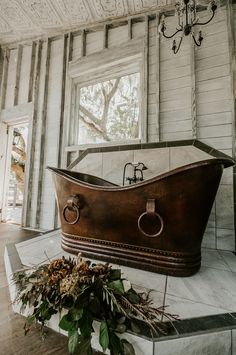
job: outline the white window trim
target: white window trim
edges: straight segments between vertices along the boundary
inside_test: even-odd
[[[83,57],[76,61],[69,63],[68,73],[70,82],[70,92],[68,98],[69,102],[68,103],[69,108],[68,112],[67,129],[67,143],[65,147],[65,151],[70,151],[72,147],[76,150],[84,149],[90,147],[97,147],[110,146],[120,144],[124,144],[147,143],[147,67],[146,63],[147,53],[147,47],[144,40],[138,40],[133,40],[126,44],[117,48],[104,49],[103,51]],[[79,120],[77,119],[79,106],[79,91],[81,87],[101,81],[105,81],[115,77],[125,76],[136,72],[140,72],[140,95],[139,130],[140,128],[139,139],[124,140],[82,145],[77,144],[78,138],[75,133],[78,135],[78,128]]]

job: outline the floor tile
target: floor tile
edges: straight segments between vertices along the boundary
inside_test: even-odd
[[[121,265],[120,267],[123,273],[124,277],[128,278],[131,282],[137,285],[139,285],[148,289],[151,289],[155,291],[162,292],[164,293],[165,289],[165,284],[166,276],[164,275],[159,274],[146,271],[142,270],[132,269],[134,268],[126,267]]]
[[[60,239],[61,235],[61,230],[59,229],[56,230],[50,231],[46,233],[39,233],[38,235],[31,239],[27,240],[24,241],[16,244],[17,247],[23,247],[29,245],[31,245],[33,243],[38,243],[40,241],[52,238],[53,239]]]
[[[154,344],[153,342],[142,338],[134,335],[132,334],[125,333],[121,335],[121,338],[124,339],[128,340],[133,346],[135,350],[135,355],[153,355],[154,348]]]
[[[61,252],[61,247],[60,238],[56,238],[51,237],[42,239],[40,237],[36,242],[35,239],[32,243],[28,243],[27,245],[22,243],[16,244],[16,247],[20,257],[22,258],[28,256],[33,258],[34,257],[41,260],[42,261],[48,258],[50,259],[55,257],[54,256]]]
[[[189,300],[185,298],[182,298],[167,294],[165,304],[166,308],[166,312],[179,316],[180,320],[185,319],[199,317],[206,315],[212,315],[226,313],[228,312],[228,310],[223,308],[223,306],[221,307],[212,306],[207,304],[202,303]]]
[[[44,259],[35,257],[36,256],[22,255],[21,257],[21,261],[23,266],[31,267],[36,266],[45,262],[46,264],[47,260],[46,258],[46,261],[44,256]]]
[[[202,246],[206,248],[209,248],[216,249],[216,237],[215,228],[207,227],[204,234],[202,242]]]
[[[154,349],[154,355],[231,355],[231,331],[225,331],[221,332],[192,336],[166,341],[155,342]]]
[[[176,296],[185,299],[210,305],[212,306],[226,309],[233,312],[236,308],[235,300],[236,298],[236,275],[229,271],[222,270],[205,267],[203,266],[197,274],[191,277],[185,278],[180,278],[168,277],[167,293],[173,296]]]
[[[212,268],[225,270],[230,271],[229,265],[227,263],[222,256],[218,250],[217,250],[202,248],[201,254],[202,256],[202,263],[201,261],[202,266],[210,267]]]
[[[235,355],[236,353],[236,329],[232,329],[232,355]]]
[[[216,231],[217,235],[217,239],[216,237],[217,243],[217,249],[220,250],[232,251],[235,250],[235,231],[234,229],[230,229],[224,228],[222,229],[218,227]]]
[[[236,272],[236,256],[233,252],[225,251],[219,251],[220,254],[229,267],[232,272]]]

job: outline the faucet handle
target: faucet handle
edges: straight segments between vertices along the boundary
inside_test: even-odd
[[[126,177],[126,179],[129,183],[130,185],[131,183],[133,180],[134,179],[130,177]]]

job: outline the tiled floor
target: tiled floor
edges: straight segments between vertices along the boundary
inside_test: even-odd
[[[184,278],[177,278],[144,271],[142,270],[136,270],[128,267],[120,266],[124,274],[133,284],[137,288],[153,289],[151,295],[156,306],[164,304],[167,308],[168,312],[176,314],[182,319],[211,315],[236,312],[236,257],[233,253],[208,249],[202,249],[202,266],[199,272],[195,276]],[[16,247],[22,263],[28,266],[32,266],[65,255],[69,255],[61,250],[60,241],[60,232],[58,230],[38,237],[32,240],[26,241],[16,244]]]

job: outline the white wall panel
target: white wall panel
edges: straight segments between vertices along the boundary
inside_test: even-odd
[[[5,107],[6,109],[10,108],[14,106],[14,95],[16,79],[16,74],[17,54],[17,49],[13,49],[10,51],[10,55],[8,69],[8,74],[7,81],[6,94]]]
[[[41,130],[42,124],[42,117],[43,103],[44,93],[45,81],[46,59],[46,41],[42,45],[41,61],[39,81],[39,92],[38,96],[37,117],[37,124],[36,128],[35,147],[34,160],[33,177],[32,196],[31,203],[30,220],[31,226],[35,226],[36,224],[37,199],[38,195],[39,181],[39,175],[40,159],[39,161],[40,153]]]
[[[28,96],[29,84],[30,76],[31,60],[32,46],[24,46],[23,49],[22,55],[22,59],[20,73],[19,92],[18,103],[21,104],[28,102]]]
[[[87,34],[86,37],[86,55],[89,55],[100,51],[103,49],[104,33],[103,31],[95,31],[97,32],[92,32]]]
[[[60,126],[61,90],[62,83],[63,55],[62,57],[63,49],[63,39],[59,39],[51,42],[51,53],[49,67],[48,89],[47,106],[46,131],[45,144],[44,165],[42,187],[41,214],[41,219],[40,224],[43,229],[50,229],[54,227],[55,203],[54,192],[54,188],[51,173],[45,169],[48,166],[57,166],[58,152],[58,139]]]

